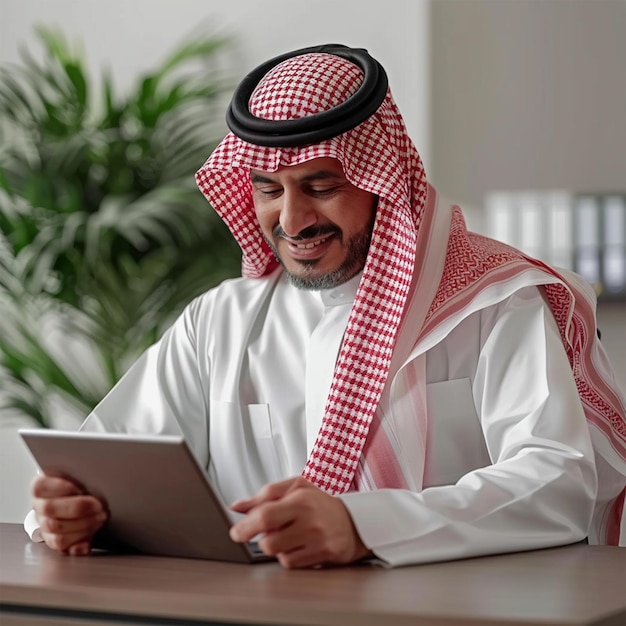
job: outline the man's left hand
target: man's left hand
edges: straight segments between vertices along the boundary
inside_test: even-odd
[[[372,555],[361,540],[347,509],[339,498],[329,495],[302,477],[297,477],[266,485],[253,497],[233,503],[230,509],[247,515],[230,529],[231,538],[238,543],[248,541],[260,534],[259,546],[265,554],[273,556],[286,568],[301,568],[332,564],[347,564]]]

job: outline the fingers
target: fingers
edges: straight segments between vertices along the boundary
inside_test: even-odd
[[[293,511],[282,503],[278,502],[266,502],[256,506],[249,512],[247,516],[231,527],[230,531],[230,535],[233,541],[240,542],[250,541],[253,538],[262,533],[269,533],[280,529],[284,527],[292,521],[294,516]]]
[[[276,532],[265,533],[258,541],[258,545],[265,554],[278,557],[281,555],[303,550],[311,541],[310,537],[305,538],[296,524],[292,524]]]
[[[306,481],[293,480],[269,485],[249,500],[237,502],[239,510],[248,514],[231,528],[231,538],[235,541],[248,541],[260,535],[258,543],[264,553],[275,557],[286,567],[309,567],[333,563],[348,563],[372,555],[361,540],[346,507],[340,499],[329,495]],[[275,497],[282,493],[282,497]]]
[[[259,546],[265,554],[276,557],[283,567],[288,569],[313,567],[336,563],[338,562],[337,556],[324,533],[320,532],[316,533],[304,532],[297,524],[293,524],[277,532],[265,534],[259,542]]]
[[[31,485],[31,493],[36,498],[51,498],[68,496],[81,494],[83,491],[76,483],[68,479],[56,476],[41,474],[36,476]]]
[[[287,569],[307,568],[318,567],[335,564],[332,558],[324,559],[320,551],[309,546],[303,546],[302,548],[296,549],[290,552],[282,552],[275,556],[280,564]]]
[[[92,538],[107,520],[107,515],[103,512],[96,515],[71,521],[63,521],[45,518],[41,521],[41,536],[45,543],[52,549],[74,555],[83,555],[89,553]]]
[[[287,569],[317,566],[333,562],[334,556],[325,544],[322,536],[313,537],[312,535],[303,533],[296,523],[291,525],[279,531],[265,534],[259,541],[259,546],[265,554],[276,557],[279,562]]]
[[[95,534],[106,522],[108,515],[100,501],[91,496],[71,496],[66,498],[44,499],[34,500],[34,507],[39,525],[42,539],[52,549],[77,555],[89,553],[91,541]]]
[[[281,499],[289,493],[297,489],[306,488],[315,488],[312,484],[302,477],[294,477],[286,480],[266,485],[256,494],[249,498],[240,500],[235,502],[230,505],[231,509],[239,513],[247,513],[255,507],[263,503]]]
[[[105,511],[102,502],[93,496],[87,495],[73,495],[68,497],[35,498],[33,501],[33,509],[41,526],[43,518],[51,518],[61,520],[75,520],[79,518],[92,516]]]
[[[66,551],[69,555],[74,556],[84,556],[90,553],[91,549],[91,545],[89,541],[78,541],[69,547]]]
[[[84,493],[81,487],[69,479],[56,476],[40,475],[34,479],[31,487],[33,498],[33,507],[41,526],[43,518],[49,518],[65,520],[69,520],[96,515],[106,511],[103,503],[93,496]]]
[[[350,539],[348,527],[336,526],[332,520],[315,514],[310,511],[305,513],[306,509],[289,508],[287,516],[283,510],[271,510],[263,517],[275,519],[289,519],[287,523],[263,534],[258,543],[265,554],[275,556],[287,567],[305,567],[335,562],[345,562],[349,560],[345,553],[344,542]],[[344,540],[342,533],[346,535]]]
[[[57,518],[49,516],[41,516],[40,529],[42,533],[46,533],[58,535],[85,535],[92,531],[94,527],[98,527],[103,522],[107,519],[107,514],[103,511],[91,515],[68,519]]]
[[[84,492],[81,487],[69,479],[56,476],[41,475],[36,477],[32,484],[33,506],[40,528],[42,538],[49,547],[59,551],[77,555],[89,553],[91,540],[95,534],[104,524],[108,516],[105,505],[97,498]]]

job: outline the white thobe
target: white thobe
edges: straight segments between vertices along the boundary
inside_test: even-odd
[[[588,536],[597,494],[597,474],[588,426],[554,318],[536,286],[527,286],[466,316],[452,328],[446,328],[426,352],[428,426],[422,491],[389,489],[340,495],[363,541],[384,564],[391,566],[566,544]],[[337,355],[359,279],[323,292],[297,290],[279,270],[262,279],[232,279],[196,299],[157,343],[144,354],[85,421],[83,430],[184,435],[226,502],[250,496],[267,483],[300,474],[319,429]],[[604,499],[615,497],[619,488],[617,477]],[[31,535],[37,526],[31,516],[26,525]]]

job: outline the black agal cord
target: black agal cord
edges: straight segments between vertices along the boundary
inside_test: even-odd
[[[337,136],[357,126],[368,118],[379,108],[387,93],[388,81],[384,68],[364,49],[352,48],[338,44],[327,44],[293,51],[273,58],[254,69],[242,80],[236,89],[226,114],[226,122],[231,131],[246,142],[257,145],[271,147],[297,147],[320,142]],[[347,59],[361,68],[364,73],[363,81],[358,90],[344,102],[332,109],[299,119],[281,120],[269,120],[253,116],[249,110],[249,100],[255,88],[262,79],[273,67],[290,58],[311,53],[328,53]]]

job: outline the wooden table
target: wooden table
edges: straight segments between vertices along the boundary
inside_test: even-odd
[[[101,553],[86,557],[61,556],[41,544],[31,544],[20,525],[0,524],[0,623],[4,626],[40,625],[55,626],[121,624],[179,625],[222,624],[281,624],[332,626],[463,626],[579,625],[623,626],[626,622],[626,548],[594,547],[578,544],[560,548],[393,569],[365,565],[314,570],[283,570],[277,563],[244,565],[199,560]]]

